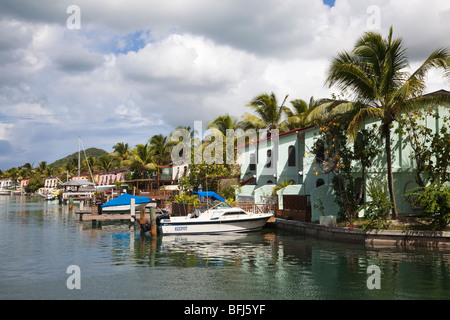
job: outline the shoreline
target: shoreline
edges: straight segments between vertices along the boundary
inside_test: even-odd
[[[311,236],[318,239],[341,242],[361,244],[371,248],[378,247],[385,247],[408,248],[414,247],[447,249],[450,248],[450,232],[446,231],[429,231],[407,230],[368,230],[364,231],[356,229],[352,230],[345,228],[333,226],[328,226],[292,220],[288,220],[277,218],[277,223],[270,223],[270,227],[282,230],[291,231],[303,235]]]

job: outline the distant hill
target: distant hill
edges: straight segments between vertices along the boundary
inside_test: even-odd
[[[70,161],[72,161],[72,159],[78,159],[78,151],[74,153],[56,161],[50,164],[50,165],[56,167],[54,168],[59,168],[63,166],[64,166],[64,164]],[[105,151],[106,150],[95,148],[89,148],[85,150],[85,152],[87,157],[92,156],[97,158],[103,155],[107,155],[109,153]],[[81,160],[85,159],[85,156],[83,151],[81,151]]]

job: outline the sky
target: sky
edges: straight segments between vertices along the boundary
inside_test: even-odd
[[[350,50],[364,31],[376,31],[386,36],[390,27],[394,27],[394,37],[404,38],[411,67],[418,67],[435,48],[450,46],[450,1],[444,0],[244,0],[127,0],[58,0],[1,0],[0,9],[0,171],[30,163],[35,166],[41,161],[52,162],[78,150],[78,136],[82,139],[84,148],[95,147],[111,151],[116,142],[125,142],[132,146],[143,143],[156,134],[168,135],[177,126],[194,126],[194,121],[208,122],[225,113],[238,117],[251,110],[245,104],[261,92],[274,92],[280,101],[288,94],[288,100],[330,97],[339,90],[324,85],[325,74],[332,57],[342,50]],[[427,78],[427,92],[450,88],[443,82],[441,73],[433,71]]]

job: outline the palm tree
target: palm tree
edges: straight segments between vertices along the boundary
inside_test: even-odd
[[[151,171],[156,170],[157,166],[155,163],[153,163],[150,147],[148,143],[144,145],[142,144],[138,144],[133,148],[131,149],[129,158],[123,162],[135,171],[136,176],[143,178],[147,175],[147,171]]]
[[[111,169],[113,168],[113,164],[114,160],[113,156],[104,154],[97,159],[96,164],[100,170],[107,172]]]
[[[242,118],[243,128],[246,129],[252,128],[255,129],[281,129],[280,123],[282,122],[282,117],[285,112],[291,111],[286,107],[284,105],[289,95],[286,95],[281,105],[279,105],[276,97],[273,92],[269,94],[262,93],[253,98],[247,105],[252,108],[256,115],[245,113]]]
[[[312,123],[308,118],[309,113],[317,106],[321,104],[323,100],[315,100],[314,97],[310,97],[309,103],[301,99],[297,99],[290,101],[292,106],[290,110],[289,107],[285,112],[287,119],[283,121],[282,126],[287,130],[291,130],[293,129],[306,127]]]
[[[380,131],[385,141],[389,195],[392,205],[392,218],[397,219],[397,211],[393,183],[391,145],[391,126],[401,114],[408,111],[433,105],[450,105],[450,99],[448,95],[440,95],[422,96],[425,86],[425,78],[428,71],[433,68],[444,68],[446,77],[450,78],[450,48],[440,48],[434,51],[417,70],[411,73],[405,71],[409,64],[402,38],[392,39],[393,30],[391,26],[388,39],[383,39],[382,35],[374,32],[366,32],[356,43],[351,52],[342,51],[332,61],[327,74],[326,82],[330,87],[335,85],[344,93],[350,93],[354,96],[350,99],[337,101],[325,104],[328,110],[351,110],[355,113],[347,129],[347,133],[352,140],[354,140],[362,123],[366,120],[371,118],[381,121]]]
[[[122,162],[126,160],[129,158],[130,154],[128,143],[120,142],[117,143],[117,144],[113,146],[113,150],[115,150],[108,155],[112,156],[114,159],[118,160],[121,165],[124,163]]]
[[[223,139],[223,143],[222,150],[226,152],[223,153],[223,159],[224,163],[231,164],[228,162],[233,162],[234,157],[236,152],[236,146],[235,142],[237,139],[239,132],[241,128],[242,124],[237,118],[227,114],[223,115],[217,116],[214,120],[207,123],[207,129],[211,130],[215,130],[221,134]],[[233,134],[233,150],[227,150],[227,130],[232,130]],[[227,162],[227,154],[230,152],[234,152],[233,157],[229,157]],[[206,145],[210,143],[208,142],[203,144]],[[231,141],[230,144],[231,147]]]
[[[238,119],[228,114],[224,114],[226,115],[221,115],[215,118],[214,120],[207,123],[207,129],[216,129],[220,131],[225,138],[227,130],[232,130],[236,131],[240,128],[241,124]]]
[[[149,139],[150,147],[154,160],[158,165],[161,165],[170,163],[171,159],[171,149],[172,143],[168,142],[168,137],[164,136],[161,134],[157,135],[155,135],[151,138]]]

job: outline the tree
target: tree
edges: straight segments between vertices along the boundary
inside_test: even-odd
[[[168,137],[164,136],[161,134],[157,135],[155,135],[151,138],[149,140],[151,153],[152,153],[154,160],[158,165],[169,164],[171,160],[171,149],[172,143],[168,141]]]
[[[224,114],[226,115],[221,115],[217,117],[212,121],[207,123],[207,129],[212,129],[212,128],[216,129],[220,131],[225,138],[228,130],[232,130],[236,131],[240,128],[241,124],[238,119],[228,114]]]
[[[248,107],[252,108],[256,115],[245,113],[242,118],[243,126],[244,129],[252,128],[256,129],[280,129],[280,125],[282,121],[282,117],[285,112],[291,111],[286,107],[284,105],[289,95],[286,95],[281,105],[279,105],[276,97],[273,92],[269,94],[262,93],[253,98],[247,105]]]
[[[131,149],[129,158],[123,162],[130,167],[134,172],[134,176],[138,178],[148,178],[148,171],[153,171],[157,169],[157,165],[153,162],[152,157],[151,151],[148,143],[146,144],[138,144],[133,148]]]
[[[349,138],[345,131],[352,114],[341,114],[327,119],[323,119],[320,125],[318,138],[311,152],[316,155],[316,162],[325,173],[333,172],[332,186],[335,192],[335,201],[339,205],[340,209],[339,215],[348,219],[351,226],[355,215],[359,211],[359,207],[363,201],[363,197],[365,186],[365,181],[366,169],[370,167],[374,158],[380,151],[378,147],[379,141],[373,129],[369,130],[361,130],[354,142],[353,145],[348,142]],[[355,165],[360,166],[360,183],[358,191],[357,189],[355,171]]]
[[[283,126],[285,130],[290,130],[298,128],[302,128],[306,127],[312,123],[308,118],[309,113],[318,105],[320,104],[322,100],[316,100],[311,96],[309,103],[301,99],[297,99],[290,101],[292,107],[284,110],[287,117],[287,119],[283,122]]]
[[[439,104],[450,105],[450,97],[446,95],[436,95],[430,96],[422,95],[425,88],[425,78],[429,70],[433,68],[444,68],[445,76],[449,79],[450,52],[448,48],[440,48],[434,51],[417,70],[412,73],[405,71],[409,64],[402,38],[393,39],[393,30],[391,26],[387,40],[376,32],[366,32],[356,43],[351,52],[344,51],[338,54],[332,61],[327,73],[326,83],[331,87],[336,86],[345,94],[350,94],[351,98],[329,105],[328,108],[353,109],[357,110],[347,129],[347,134],[354,140],[362,123],[367,119],[371,118],[381,121],[380,132],[385,142],[385,151],[387,166],[388,189],[392,205],[392,218],[396,219],[398,214],[395,200],[392,167],[391,140],[391,127],[403,112]]]
[[[102,155],[97,159],[96,163],[99,169],[104,171],[107,172],[112,169],[114,165],[113,163],[115,159],[110,155]]]
[[[115,150],[109,154],[111,156],[117,160],[119,161],[120,165],[122,165],[123,161],[127,160],[129,158],[130,154],[128,143],[120,142],[117,143],[117,144],[113,146],[113,150]]]

